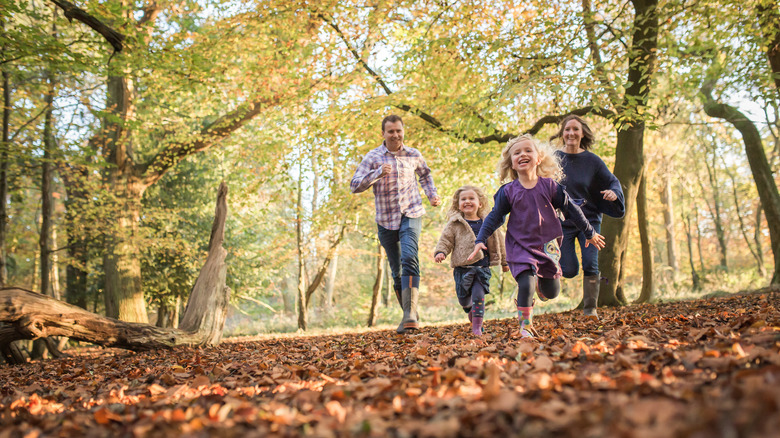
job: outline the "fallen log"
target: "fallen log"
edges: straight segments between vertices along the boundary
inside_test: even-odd
[[[92,313],[71,304],[21,288],[0,288],[0,322],[6,323],[0,327],[0,351],[8,363],[19,363],[19,356],[10,346],[13,341],[24,339],[34,339],[51,336],[62,336],[103,346],[139,351],[188,345],[215,345],[220,342],[226,317],[230,291],[226,286],[226,250],[222,247],[227,210],[227,187],[223,181],[219,188],[214,222],[212,228],[207,259],[192,289],[179,329],[158,327],[148,324],[126,322]]]

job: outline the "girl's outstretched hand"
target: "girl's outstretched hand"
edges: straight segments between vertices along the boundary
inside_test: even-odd
[[[594,246],[599,250],[603,249],[605,245],[605,241],[603,236],[598,233],[593,233],[595,234],[591,238],[586,240],[586,248],[589,244]]]
[[[446,257],[444,253],[438,252],[440,253],[435,254],[434,259],[434,260],[436,263],[440,263],[444,261]]]
[[[477,243],[474,250],[470,255],[467,260],[471,260],[475,258],[478,253],[482,250],[487,250],[487,248],[484,243]]]

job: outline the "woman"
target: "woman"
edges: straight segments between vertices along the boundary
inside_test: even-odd
[[[595,139],[591,130],[583,119],[575,115],[569,115],[562,120],[559,130],[550,140],[560,139],[561,149],[556,152],[565,175],[562,183],[574,203],[578,204],[588,221],[598,234],[600,232],[602,214],[621,219],[625,213],[624,197],[620,183],[598,156],[590,151]],[[596,310],[599,288],[598,251],[592,246],[585,247],[586,236],[570,221],[565,219],[562,223],[563,233],[560,264],[564,278],[572,278],[578,275],[579,265],[575,247],[575,240],[579,242],[582,260],[583,278],[583,294],[584,316],[598,319]]]

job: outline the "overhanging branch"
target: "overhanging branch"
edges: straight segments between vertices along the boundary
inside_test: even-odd
[[[50,0],[56,5],[64,11],[65,17],[72,22],[73,18],[83,23],[97,32],[104,37],[109,44],[110,43],[116,52],[121,52],[123,48],[123,43],[125,36],[110,27],[80,8],[71,3],[66,0]]]
[[[144,185],[148,187],[157,181],[171,168],[187,156],[208,149],[240,128],[260,113],[264,108],[276,104],[280,97],[276,96],[268,99],[260,99],[244,105],[229,113],[224,115],[200,131],[191,141],[174,143],[159,153],[147,164],[141,167],[138,173],[141,177]]]

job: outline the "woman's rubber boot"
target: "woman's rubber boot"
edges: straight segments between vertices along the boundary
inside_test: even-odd
[[[586,318],[598,320],[598,315],[596,309],[597,305],[600,285],[599,282],[599,276],[583,276],[583,313]]]

